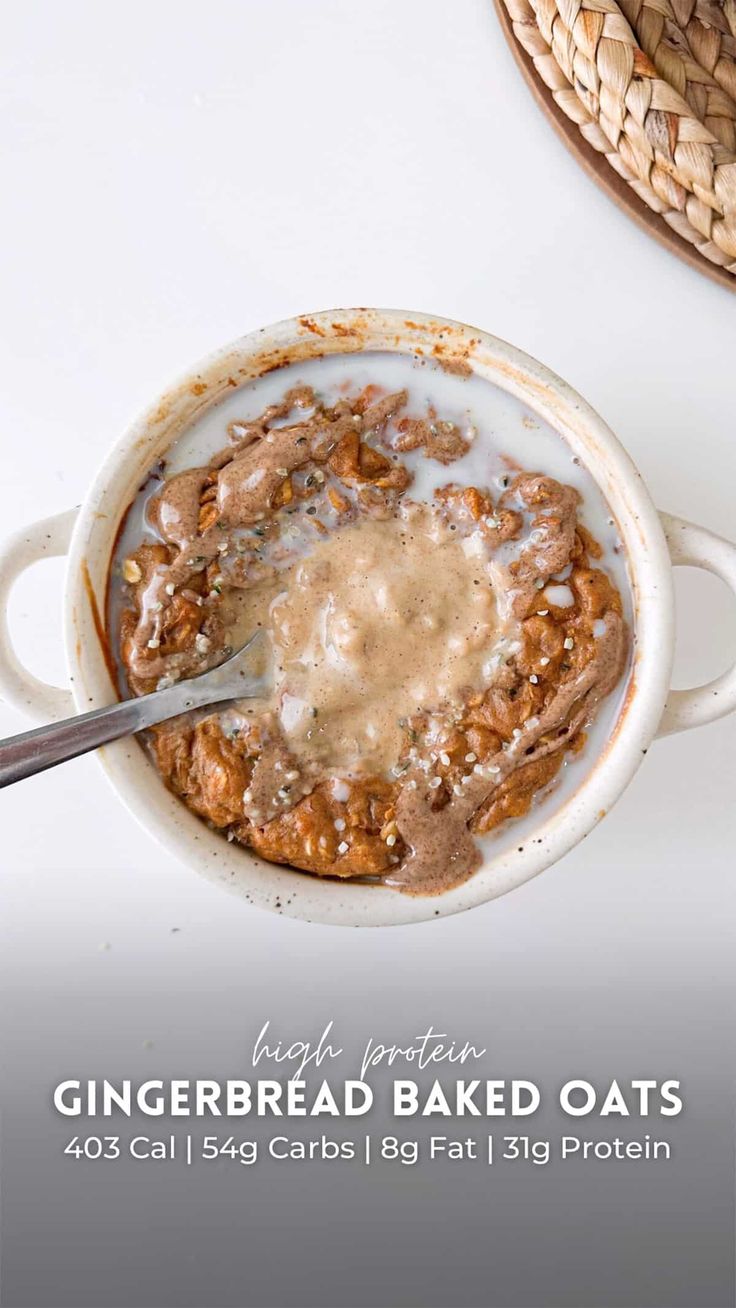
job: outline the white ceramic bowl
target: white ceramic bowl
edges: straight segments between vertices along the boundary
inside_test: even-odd
[[[606,814],[633,776],[653,737],[708,722],[736,708],[736,668],[705,686],[690,691],[669,691],[674,639],[672,564],[696,565],[718,574],[736,591],[736,547],[703,529],[657,512],[638,471],[604,422],[568,385],[530,357],[484,332],[453,322],[400,311],[358,309],[318,313],[259,330],[212,354],[156,400],[114,446],[80,508],[35,524],[7,541],[0,555],[0,691],[8,701],[38,718],[56,719],[110,703],[116,698],[99,633],[104,611],[107,572],[121,518],[149,468],[188,423],[237,385],[287,363],[331,353],[372,349],[462,360],[476,373],[515,395],[560,433],[600,487],[617,522],[630,562],[636,634],[634,664],[626,697],[605,751],[592,761],[576,792],[554,813],[541,803],[532,839],[525,839],[523,847],[494,851],[493,839],[485,842],[486,861],[475,877],[437,898],[411,898],[381,887],[324,880],[269,864],[212,831],[167,790],[135,740],[123,741],[100,751],[100,759],[116,792],[135,816],[169,851],[258,906],[309,920],[346,925],[384,925],[414,922],[471,908],[522,884],[565,854]],[[14,579],[36,559],[68,555],[64,605],[69,689],[45,686],[18,664],[7,631],[7,597]]]

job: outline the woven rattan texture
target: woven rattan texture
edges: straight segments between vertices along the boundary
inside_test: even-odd
[[[516,36],[559,110],[576,125],[586,146],[599,153],[646,207],[703,258],[732,280],[736,274],[736,0],[562,0],[503,0]]]

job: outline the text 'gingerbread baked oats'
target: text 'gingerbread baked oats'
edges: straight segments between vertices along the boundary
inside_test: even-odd
[[[268,403],[256,412],[262,381],[211,410],[197,441],[183,436],[145,486],[128,516],[112,578],[110,620],[128,690],[140,695],[214,666],[258,629],[264,633],[273,689],[267,699],[237,702],[173,719],[149,732],[150,752],[167,786],[210,825],[269,860],[321,876],[370,879],[411,894],[436,894],[468,879],[482,862],[480,838],[527,812],[583,743],[600,706],[622,680],[630,644],[610,518],[593,535],[584,522],[594,487],[564,446],[505,396],[501,419],[489,384],[447,376],[423,362],[366,355],[294,366],[268,379]]]

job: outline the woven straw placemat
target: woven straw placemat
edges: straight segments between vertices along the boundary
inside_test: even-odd
[[[576,158],[621,208],[668,249],[722,285],[736,290],[736,0],[560,0],[493,0],[516,61],[536,99]]]

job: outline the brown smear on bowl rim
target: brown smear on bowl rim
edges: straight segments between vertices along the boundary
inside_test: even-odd
[[[119,699],[118,671],[109,641],[106,626],[102,619],[86,557],[81,560],[82,579],[100,649],[113,687]],[[105,609],[107,609],[107,596],[109,589],[112,570],[112,562],[107,568],[106,587],[106,596]],[[116,536],[111,557],[112,559],[119,534],[119,531]]]

